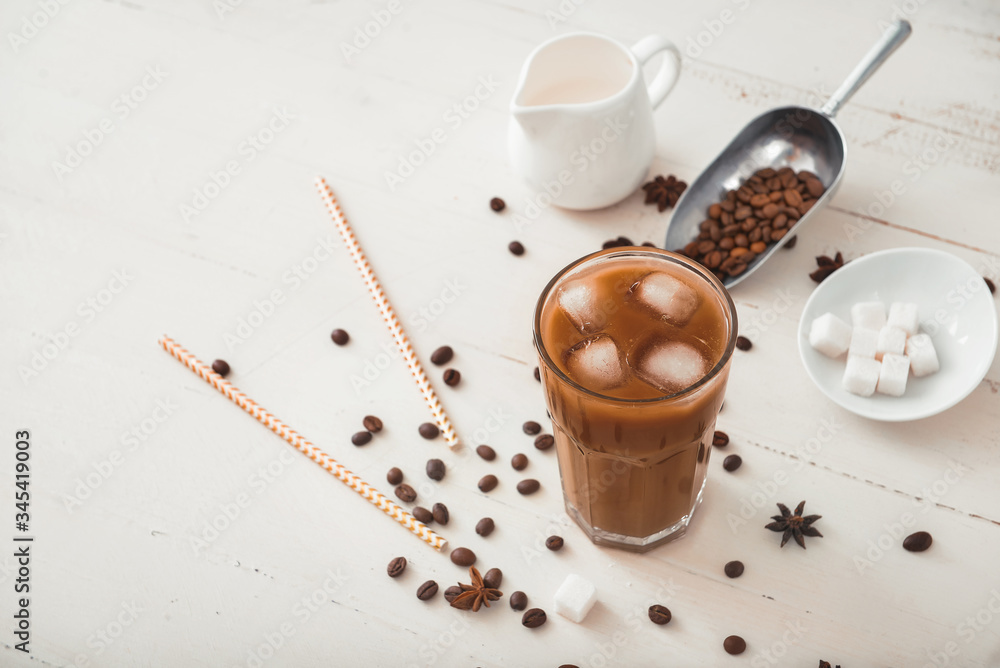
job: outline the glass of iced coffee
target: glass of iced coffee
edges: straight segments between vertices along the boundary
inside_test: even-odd
[[[541,377],[552,422],[567,510],[594,542],[642,552],[683,535],[702,496],[717,414],[723,402],[737,331],[737,316],[733,302],[722,284],[704,267],[675,253],[649,248],[615,248],[589,255],[567,266],[550,281],[538,300],[534,320],[534,340],[540,359]]]

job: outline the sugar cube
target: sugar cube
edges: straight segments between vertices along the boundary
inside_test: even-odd
[[[842,381],[843,388],[854,394],[867,397],[873,394],[877,385],[881,368],[881,363],[873,358],[849,355]]]
[[[898,397],[904,394],[909,373],[910,361],[907,356],[893,353],[886,353],[882,358],[876,390],[880,393]]]
[[[834,314],[828,312],[814,319],[810,327],[809,340],[813,348],[829,357],[835,358],[847,351],[851,341],[852,330],[850,326]]]
[[[876,352],[875,358],[882,359],[885,354],[889,353],[899,355],[903,355],[907,338],[907,333],[903,330],[899,328],[887,325],[879,330]]]
[[[577,624],[582,622],[596,602],[597,594],[595,586],[587,580],[575,574],[569,574],[558,589],[555,595],[555,611]]]
[[[851,310],[852,325],[856,327],[861,327],[878,331],[882,327],[886,324],[886,316],[885,305],[881,302],[875,301],[873,302],[861,302],[854,304]]]
[[[848,352],[849,356],[874,359],[877,351],[878,335],[878,330],[871,329],[855,326],[853,329]]]
[[[924,332],[911,336],[907,341],[905,351],[910,360],[910,367],[915,377],[920,377],[935,373],[939,370],[939,361],[930,336]]]
[[[917,334],[919,325],[918,318],[918,308],[917,304],[913,303],[893,302],[890,307],[887,322],[889,326],[897,327],[904,330],[909,335],[913,335]]]

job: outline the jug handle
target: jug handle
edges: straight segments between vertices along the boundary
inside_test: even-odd
[[[680,73],[681,63],[681,55],[674,43],[664,37],[657,35],[650,35],[639,40],[631,49],[641,67],[654,55],[662,51],[667,52],[667,57],[652,82],[647,89],[648,95],[654,109],[665,99],[677,82]],[[672,66],[667,62],[672,58]]]

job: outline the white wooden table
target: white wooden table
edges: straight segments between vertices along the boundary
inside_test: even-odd
[[[9,666],[652,665],[697,666],[935,666],[1000,666],[1000,369],[996,363],[973,394],[945,414],[911,424],[882,424],[855,417],[827,401],[805,376],[795,349],[795,332],[816,255],[841,250],[849,258],[903,244],[947,249],[995,279],[1000,277],[1000,227],[995,223],[1000,161],[1000,17],[990,1],[690,2],[639,1],[347,2],[15,0],[0,7],[6,42],[0,62],[0,293],[3,297],[2,485],[0,665]],[[658,112],[655,172],[691,180],[752,116],[783,103],[820,103],[900,11],[914,24],[914,35],[838,116],[850,144],[847,175],[833,203],[800,236],[798,246],[733,290],[743,328],[756,346],[737,355],[721,422],[745,465],[729,475],[716,452],[705,498],[687,538],[642,556],[596,547],[563,515],[555,452],[536,452],[520,424],[546,418],[529,331],[534,299],[555,270],[617,235],[660,242],[669,218],[635,196],[608,210],[581,214],[546,208],[518,231],[512,221],[531,212],[532,192],[508,169],[505,151],[506,112],[520,65],[533,46],[558,32],[591,28],[630,43],[653,31],[672,37],[687,54],[680,83]],[[259,425],[155,345],[165,332],[204,359],[226,358],[236,385],[387,494],[386,469],[399,465],[425,501],[447,503],[453,518],[442,534],[505,572],[503,591],[523,590],[550,618],[539,630],[525,629],[506,602],[472,616],[414,594],[430,578],[447,587],[466,574]],[[493,464],[416,436],[428,413],[313,189],[317,173],[332,183],[424,362],[436,346],[452,344],[463,380],[456,389],[435,383],[465,443],[489,442],[500,454]],[[15,431],[31,431],[30,657],[15,649]],[[804,551],[762,528],[778,503],[804,500],[823,534]],[[552,594],[570,571],[594,581],[601,601],[580,626],[553,613]],[[440,127],[432,154],[391,190],[386,178]],[[521,498],[509,458],[524,451],[543,491]],[[902,522],[933,533],[934,547],[918,555],[901,549]],[[380,415],[387,428],[363,449],[349,443],[365,414]],[[422,473],[430,456],[447,461],[449,476],[434,485]],[[651,625],[645,611],[655,601],[673,610],[669,626]],[[746,654],[726,656],[721,641],[732,633],[747,639]],[[410,561],[404,577],[391,581],[384,567],[400,554]],[[484,540],[473,529],[483,515],[496,519],[496,533]],[[741,579],[726,579],[722,565],[735,558],[747,564]],[[488,497],[474,483],[492,471],[502,482]],[[567,539],[559,554],[540,548],[550,532]],[[335,326],[353,335],[342,349],[328,339]],[[528,250],[518,259],[505,248],[516,237]],[[495,195],[509,204],[499,217],[487,205]]]

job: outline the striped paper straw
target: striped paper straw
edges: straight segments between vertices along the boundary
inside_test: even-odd
[[[459,445],[459,440],[410,343],[398,319],[354,234],[352,229],[341,210],[338,201],[323,177],[317,177],[316,185],[366,285],[409,369],[449,447],[455,450]]]
[[[394,502],[386,497],[360,478],[256,403],[169,337],[165,336],[158,342],[166,351],[260,422],[308,457],[346,484],[434,548],[440,550],[448,543],[444,538],[432,531]]]

